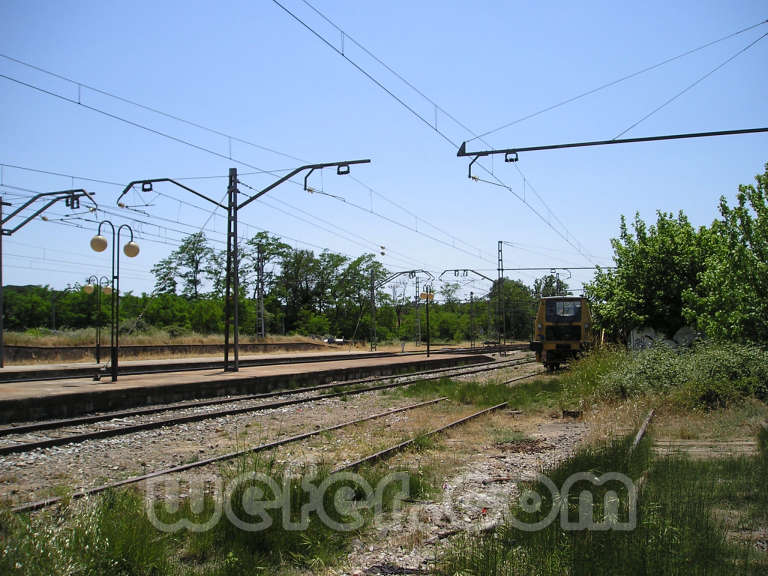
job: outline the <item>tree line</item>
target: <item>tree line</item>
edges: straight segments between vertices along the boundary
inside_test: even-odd
[[[690,326],[711,338],[726,340],[768,342],[768,205],[765,200],[768,189],[768,162],[763,174],[756,175],[756,185],[741,185],[733,206],[722,196],[719,203],[719,216],[711,225],[694,228],[681,210],[677,215],[658,211],[655,224],[648,225],[636,214],[630,231],[625,218],[621,217],[619,237],[612,240],[616,270],[598,270],[592,283],[587,286],[587,293],[592,300],[596,324],[617,337],[624,338],[634,327],[649,326],[670,336],[683,325]]]
[[[375,286],[377,340],[426,340],[425,304],[410,285],[406,295],[403,285],[382,286],[389,273],[373,254],[364,254],[355,258],[329,251],[317,254],[310,250],[293,248],[275,236],[262,232],[244,242],[240,257],[239,320],[242,334],[256,334],[260,330],[257,281],[260,258],[263,263],[264,323],[268,334],[291,334],[366,339],[372,334],[371,283]],[[205,334],[222,333],[224,325],[225,253],[213,249],[201,231],[184,238],[179,247],[152,267],[155,283],[152,294],[135,295],[129,292],[120,296],[120,330],[134,332],[152,326],[179,335],[192,331]],[[551,275],[537,279],[531,288],[516,280],[494,281],[487,295],[471,302],[458,296],[461,286],[457,283],[443,283],[430,307],[430,333],[432,338],[445,341],[494,340],[502,333],[509,339],[525,339],[529,337],[538,297],[567,292],[567,285],[557,277]],[[76,329],[109,323],[110,310],[109,297],[101,296],[101,313],[96,309],[97,294],[85,294],[79,283],[64,291],[41,286],[6,286],[6,328],[12,330],[43,327]],[[504,300],[504,320],[498,314],[500,297]]]

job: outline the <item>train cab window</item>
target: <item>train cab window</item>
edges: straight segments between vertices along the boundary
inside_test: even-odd
[[[577,322],[581,321],[582,311],[581,301],[577,300],[553,300],[546,302],[546,321],[558,323],[569,322]]]

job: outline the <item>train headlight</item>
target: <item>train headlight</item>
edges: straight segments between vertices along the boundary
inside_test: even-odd
[[[540,329],[542,329],[542,325],[540,322],[538,325],[537,323],[537,328]]]

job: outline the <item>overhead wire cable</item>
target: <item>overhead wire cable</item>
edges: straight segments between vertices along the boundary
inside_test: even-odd
[[[414,116],[430,128],[453,147],[458,149],[458,144],[446,134],[419,113],[356,62],[350,58],[346,54],[277,0],[271,0],[280,8],[327,46],[348,62],[356,69],[400,104]],[[532,206],[525,198],[517,193],[508,185],[503,182],[490,170],[478,161],[478,166],[514,195],[538,216],[544,223],[564,240],[578,251],[589,261],[590,258],[579,245],[573,243],[568,237],[569,235],[575,240],[572,234],[566,229],[567,235],[563,234],[558,230],[536,210]],[[541,197],[538,197],[550,213],[554,214]],[[476,134],[470,130],[470,134]]]
[[[377,248],[383,245],[383,242],[377,242],[351,231],[300,208],[276,197],[270,197],[270,201],[278,203],[307,216],[315,219],[341,231],[345,234],[359,239],[367,243],[368,247],[358,244],[368,250],[371,245]],[[413,259],[395,250],[389,248],[385,248],[388,255],[393,254],[398,255],[405,259],[421,266],[426,264]],[[240,180],[240,184],[253,191],[258,193],[259,190]],[[326,194],[323,190],[317,191],[317,190],[312,193],[322,193],[329,196],[337,198],[342,197]],[[268,204],[262,196],[258,201]],[[333,231],[323,228],[321,228],[327,231],[333,233]],[[294,215],[289,213],[290,216],[297,217]],[[315,225],[313,222],[309,224]]]
[[[148,127],[97,108],[77,101],[25,82],[16,79],[0,73],[0,78],[4,78],[16,83],[40,92],[79,106],[83,106],[87,109],[126,123],[130,125],[150,132],[157,135],[168,138],[174,141],[228,160],[248,167],[257,170],[262,170],[253,165],[241,160],[221,154],[215,151],[155,129]],[[365,210],[365,211],[390,222],[396,222],[392,219],[372,210]],[[435,237],[422,232],[417,229],[405,226],[409,229],[418,234],[434,239]],[[458,249],[456,246],[443,241],[439,241],[442,243],[453,248]],[[302,185],[297,182],[290,180],[296,185]],[[264,170],[264,174],[272,172]],[[308,246],[313,244],[306,243]]]
[[[631,125],[616,135],[613,140],[619,139],[622,136],[659,111],[702,82],[710,76],[725,66],[736,58],[750,49],[768,35],[768,31],[762,35],[706,73],[680,91]]]
[[[16,63],[63,80],[79,87],[83,87],[103,95],[109,96],[118,100],[217,135],[255,148],[264,150],[304,163],[310,163],[306,160],[203,125],[137,102],[108,91],[100,89],[5,54],[0,54],[0,56]],[[175,141],[235,162],[255,170],[257,174],[276,174],[287,169],[271,170],[264,170],[232,157],[231,153],[226,155],[193,143],[147,127],[116,115],[82,103],[81,99],[75,100],[21,81],[0,73],[0,76],[28,87],[65,100],[110,117]],[[379,192],[374,190],[353,176],[353,180],[364,186],[383,199],[405,211],[409,212],[406,208],[387,198]],[[452,238],[456,237],[425,220],[421,219],[425,223]],[[380,216],[376,211],[370,211],[373,215]]]
[[[671,57],[627,75],[601,85],[597,87],[564,100],[553,105],[548,106],[537,111],[470,138],[468,142],[485,137],[517,124],[568,104],[643,74],[661,67],[667,64],[729,39],[768,23],[768,19],[741,29],[737,31]]]
[[[8,167],[32,172],[106,184],[123,187],[122,183],[112,181],[73,175],[47,170],[32,168],[11,164],[0,163],[0,166]],[[176,202],[196,208],[209,214],[209,210],[161,191],[154,191],[155,195],[167,198]],[[272,198],[272,200],[283,204],[293,209],[330,224],[330,223],[297,207],[276,198]],[[200,176],[196,177],[179,177],[173,179],[175,180],[184,180],[203,179],[224,178],[229,176]],[[289,169],[278,169],[273,171],[261,170],[258,172],[246,173],[241,173],[237,176],[242,176],[283,171],[287,171]],[[398,205],[374,190],[369,189],[374,193],[380,196],[386,201],[392,203],[410,214],[414,214],[406,209]],[[210,215],[201,228],[200,231],[206,228],[212,217]],[[257,192],[256,189],[244,182],[239,182],[248,188]],[[334,226],[344,231],[349,234],[355,234],[334,224]],[[373,245],[381,245],[370,240],[366,239],[366,241]],[[388,253],[398,254],[399,253],[389,248]],[[426,264],[415,260],[411,260],[421,266]],[[23,190],[33,193],[35,192],[25,188]],[[226,196],[225,192],[225,196],[220,200],[220,204]],[[321,191],[315,191],[315,193],[324,193]],[[219,207],[214,207],[214,213]],[[365,184],[360,181],[361,185],[366,186]],[[8,188],[13,187],[10,185],[6,185]],[[295,181],[290,183],[297,184]],[[407,256],[400,254],[407,258]]]
[[[0,54],[1,57],[21,65],[38,71],[60,79],[75,85],[112,98],[120,101],[202,130],[220,136],[229,140],[245,144],[283,157],[301,162],[302,160],[296,157],[269,147],[236,137],[188,120],[183,118],[140,103],[135,101],[81,82],[10,56],[6,54]]]

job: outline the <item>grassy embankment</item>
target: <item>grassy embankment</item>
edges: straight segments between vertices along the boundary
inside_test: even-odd
[[[225,516],[204,531],[185,530],[165,532],[150,521],[143,495],[136,489],[111,491],[89,500],[66,505],[63,511],[44,512],[31,517],[0,513],[0,573],[34,575],[84,574],[93,575],[187,575],[216,576],[277,574],[305,570],[315,573],[341,559],[350,542],[368,528],[373,520],[373,509],[357,508],[354,502],[364,497],[360,487],[342,479],[331,482],[322,499],[329,518],[354,529],[340,530],[328,525],[316,511],[309,511],[304,529],[292,529],[284,523],[283,508],[267,508],[259,512],[253,506],[255,501],[271,501],[278,497],[264,477],[273,479],[288,502],[285,507],[292,522],[300,522],[303,507],[310,503],[308,484],[317,487],[330,478],[327,467],[287,475],[273,462],[255,456],[240,459],[220,471],[227,481],[255,474],[254,478],[239,481],[226,498],[236,518],[252,525],[268,518],[268,525],[255,530],[244,529]],[[215,515],[223,500],[208,494],[201,500],[182,498],[177,511],[171,511],[159,500],[153,503],[155,517],[169,525],[182,518],[202,525]],[[428,489],[417,474],[403,471],[410,497],[423,497]],[[385,485],[382,502],[385,512],[401,495],[401,479]],[[389,470],[383,465],[357,471],[374,489]]]
[[[637,527],[629,531],[565,530],[557,519],[542,530],[530,532],[516,528],[509,519],[492,534],[467,536],[455,542],[439,560],[435,573],[443,575],[582,574],[765,574],[768,567],[768,431],[759,425],[767,420],[768,355],[757,347],[709,344],[681,353],[658,348],[631,355],[621,351],[603,351],[587,358],[548,385],[559,390],[560,407],[584,410],[586,417],[613,409],[619,411],[628,404],[658,407],[660,420],[652,429],[676,437],[721,439],[745,433],[758,437],[758,454],[695,459],[676,454],[662,456],[651,451],[652,433],[631,456],[627,454],[631,435],[586,447],[547,474],[558,488],[573,473],[588,471],[595,473],[623,472],[638,484]],[[551,492],[542,482],[527,486],[542,498],[540,510],[523,509],[524,503],[511,503],[510,516],[531,523],[541,520],[552,508]],[[619,502],[618,522],[629,519],[628,492],[611,483],[591,490],[595,504],[594,520],[603,520],[605,490],[614,489]],[[565,501],[570,521],[578,520],[577,494],[571,493]]]
[[[96,338],[95,328],[53,331],[46,329],[31,329],[21,332],[9,331],[5,333],[5,344],[11,346],[40,346],[45,347],[68,346],[94,346]],[[186,332],[182,334],[176,334],[163,329],[151,328],[135,333],[121,333],[120,341],[121,345],[212,344],[224,344],[224,334],[203,334],[192,332]],[[319,341],[303,336],[293,335],[289,336],[269,335],[265,340],[246,334],[240,334],[241,343],[265,343],[302,342],[315,343]],[[106,334],[107,344],[109,339],[109,328],[102,330],[102,343]]]
[[[629,532],[564,531],[557,522],[540,532],[522,532],[508,525],[500,527],[494,536],[461,538],[438,562],[439,574],[546,574],[765,573],[768,562],[752,541],[764,542],[768,516],[768,432],[762,432],[758,456],[696,461],[653,456],[648,439],[628,459],[626,438],[589,446],[549,473],[557,486],[573,472],[624,472],[634,479],[643,479],[638,506],[638,528]],[[246,533],[225,519],[203,534],[185,531],[170,534],[158,530],[149,522],[140,493],[127,489],[31,518],[6,515],[0,516],[0,573],[39,574],[289,574],[300,570],[315,572],[342,559],[351,542],[365,532],[373,519],[365,513],[362,527],[348,533],[329,529],[312,514],[308,530],[286,532],[277,521],[267,530]],[[528,412],[552,413],[563,408],[583,410],[588,421],[596,413],[619,411],[628,404],[661,407],[659,419],[651,428],[687,437],[731,430],[755,434],[757,424],[768,419],[765,397],[766,369],[765,354],[756,348],[706,347],[682,355],[657,349],[631,357],[619,351],[605,351],[582,360],[574,369],[553,378],[526,381],[512,387],[496,383],[454,382],[447,379],[420,383],[389,393],[428,398],[443,394],[460,403],[486,406],[505,401]],[[409,470],[410,498],[433,496],[439,491],[442,471],[426,469]],[[221,470],[228,478],[249,470],[280,476],[281,471],[264,459],[243,459]],[[291,514],[296,514],[306,497],[299,489],[302,481],[322,482],[328,471],[307,471],[291,480]],[[191,517],[207,518],[216,503],[210,496],[196,512],[184,501],[181,513]],[[247,484],[236,490],[232,504],[242,517]],[[387,471],[386,463],[362,472],[372,484]],[[542,511],[516,514],[531,521],[548,510],[545,490]],[[423,439],[413,450],[434,450],[435,439]],[[605,490],[594,491],[598,520]],[[626,513],[626,494],[619,491],[621,515]],[[160,517],[171,519],[161,506],[155,502]]]

